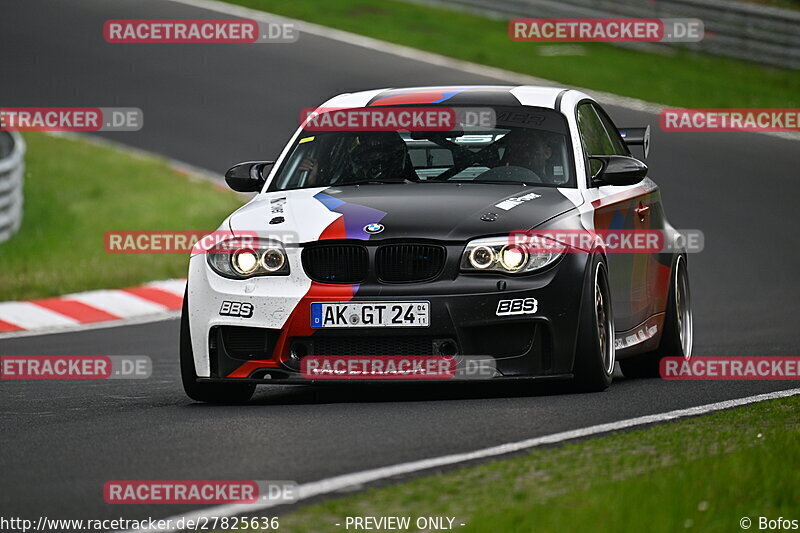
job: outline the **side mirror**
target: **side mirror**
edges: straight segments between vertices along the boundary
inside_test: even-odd
[[[632,157],[615,155],[607,156],[590,156],[589,159],[599,161],[602,166],[598,173],[592,179],[592,184],[596,186],[603,185],[615,185],[619,186],[632,185],[640,182],[647,176],[648,168],[646,164]]]
[[[228,170],[225,175],[225,180],[228,186],[235,191],[240,192],[257,192],[262,189],[266,181],[266,176],[263,172],[265,168],[274,164],[274,161],[251,161],[239,163],[235,165]]]

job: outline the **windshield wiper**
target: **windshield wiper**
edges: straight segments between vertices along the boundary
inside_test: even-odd
[[[447,182],[454,183],[468,183],[491,184],[509,184],[521,186],[538,186],[543,184],[538,183],[528,182],[509,180],[483,180],[478,179],[474,180],[450,180]]]
[[[346,183],[341,185],[351,185],[374,184],[395,184],[414,183],[419,182],[413,180],[405,179],[401,181],[399,180],[367,180],[351,182]]]

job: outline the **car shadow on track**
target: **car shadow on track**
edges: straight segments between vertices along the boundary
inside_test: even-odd
[[[419,402],[432,401],[468,400],[559,395],[573,393],[569,381],[521,381],[489,383],[440,383],[330,384],[300,385],[265,385],[258,388],[253,398],[247,405],[296,405],[346,403]],[[192,404],[197,407],[206,404]]]

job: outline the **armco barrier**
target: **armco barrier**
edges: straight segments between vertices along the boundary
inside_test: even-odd
[[[19,133],[0,130],[0,242],[8,240],[19,228],[23,214],[23,191],[25,143]]]
[[[704,21],[705,35],[703,41],[696,43],[664,43],[663,46],[677,46],[718,55],[734,57],[784,68],[800,69],[800,11],[779,8],[732,0],[429,0],[429,3],[463,7],[492,14],[504,18],[615,18],[698,18]]]

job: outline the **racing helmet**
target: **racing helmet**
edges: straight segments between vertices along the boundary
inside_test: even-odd
[[[408,157],[408,150],[406,144],[397,132],[378,132],[367,134],[358,135],[354,141],[354,145],[350,153],[352,169],[355,180],[373,180],[396,179],[401,180],[405,174]]]

